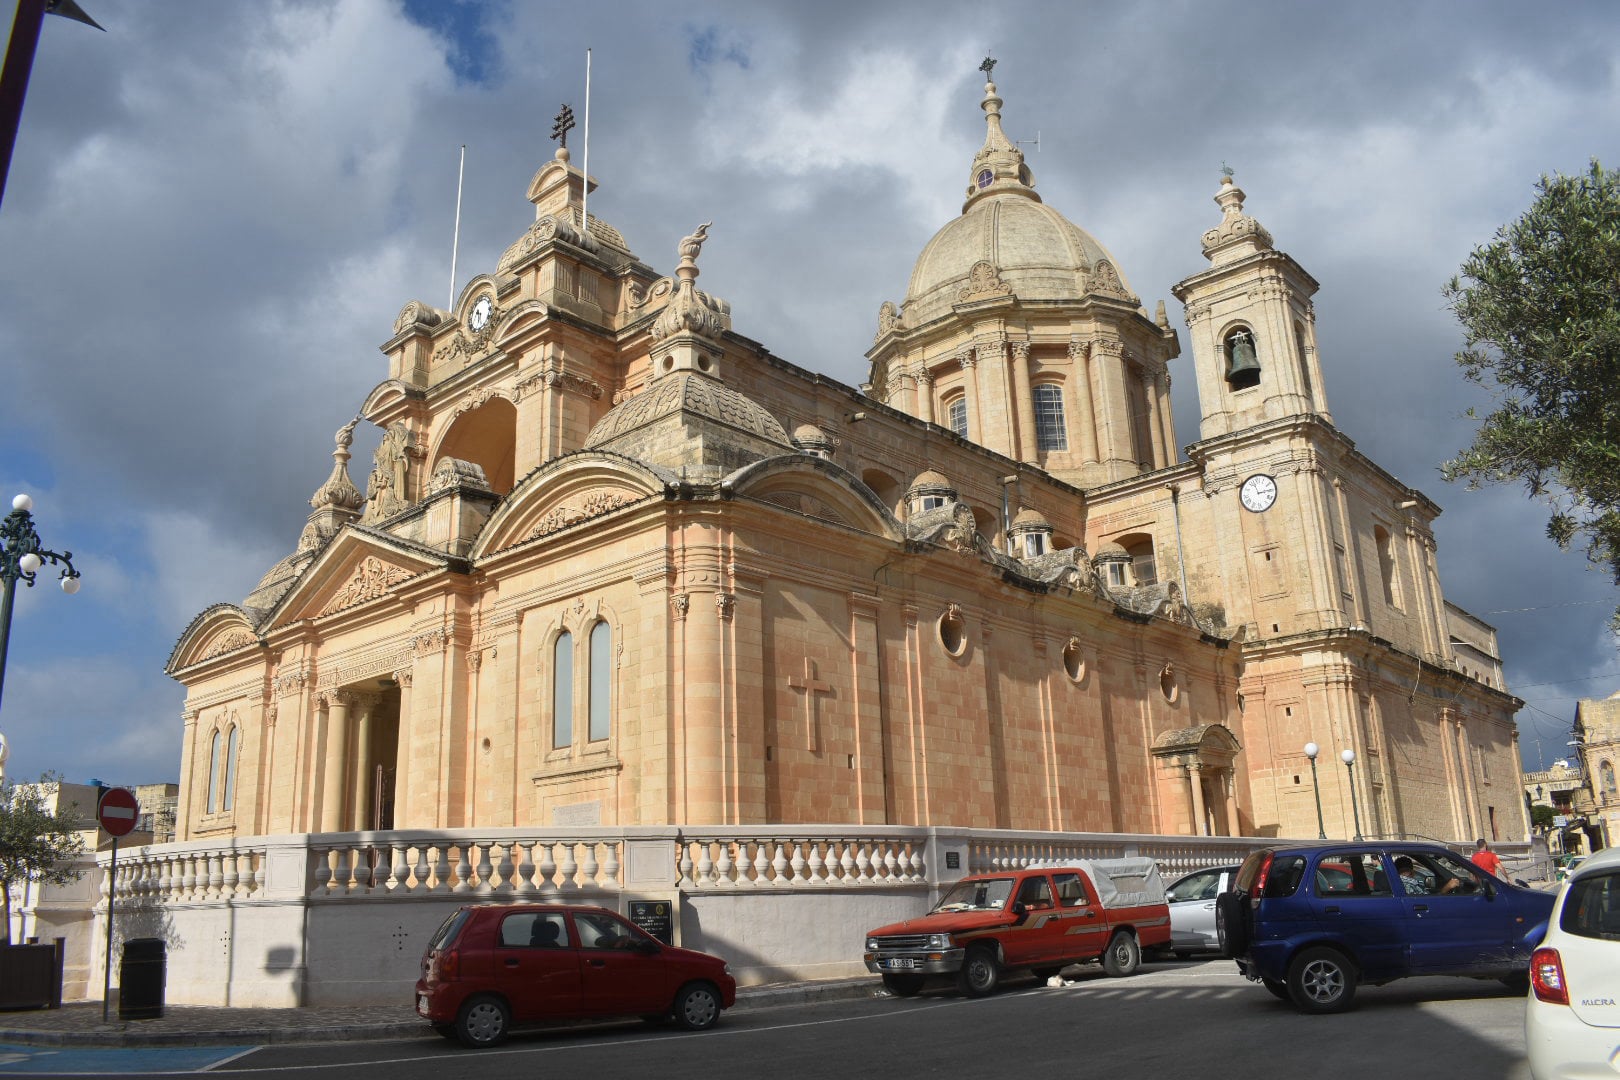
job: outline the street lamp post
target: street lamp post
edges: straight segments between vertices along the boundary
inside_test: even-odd
[[[31,518],[32,500],[28,495],[17,495],[12,502],[12,511],[0,524],[0,584],[3,588],[3,597],[0,601],[0,694],[2,694],[15,590],[19,581],[32,588],[37,573],[46,563],[63,566],[59,579],[62,590],[71,595],[80,590],[80,575],[71,563],[71,552],[59,553],[42,548]]]
[[[1319,751],[1318,745],[1313,742],[1308,742],[1303,749],[1310,762],[1319,828],[1319,839],[1325,839],[1325,829],[1321,803],[1316,761]]]
[[[1364,839],[1362,833],[1359,818],[1359,808],[1355,789],[1353,768],[1356,756],[1354,750],[1347,749],[1342,752],[1341,757],[1347,768],[1355,827],[1354,841],[1360,842]]]

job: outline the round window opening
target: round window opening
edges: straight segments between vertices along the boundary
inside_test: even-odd
[[[711,360],[706,356],[700,356],[698,359],[698,367],[700,371],[707,372],[712,368]]]
[[[669,371],[673,369],[673,357],[666,357],[663,363],[663,367],[665,371]]]
[[[1069,678],[1077,682],[1084,678],[1086,670],[1083,652],[1078,641],[1071,639],[1065,648],[1062,656],[1064,668]]]
[[[966,639],[966,624],[958,612],[954,608],[941,617],[938,626],[940,643],[951,656],[960,656],[965,649]]]
[[[1161,691],[1166,700],[1170,702],[1175,702],[1179,693],[1174,670],[1172,665],[1167,664],[1161,671],[1159,681]]]
[[[486,753],[490,752],[492,748],[492,744],[490,739],[486,737],[481,741],[481,750]]]

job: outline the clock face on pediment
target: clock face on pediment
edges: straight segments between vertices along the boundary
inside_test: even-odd
[[[475,332],[482,331],[488,323],[493,312],[493,302],[490,296],[484,295],[475,302],[469,314],[468,325]]]
[[[1277,496],[1277,486],[1273,477],[1265,474],[1255,474],[1244,481],[1240,491],[1240,500],[1243,506],[1251,512],[1260,513],[1265,511],[1273,505]]]

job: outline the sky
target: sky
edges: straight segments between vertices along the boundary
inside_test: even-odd
[[[1017,1],[544,4],[522,0],[79,0],[106,32],[51,16],[43,29],[0,218],[0,495],[29,493],[43,546],[71,551],[84,588],[68,597],[46,575],[17,595],[0,707],[11,778],[146,783],[178,779],[184,693],[163,671],[181,631],[211,603],[238,603],[296,542],[314,491],[330,473],[333,436],[388,371],[380,347],[408,299],[444,307],[533,221],[526,185],[554,148],[548,133],[561,103],[585,122],[586,49],[591,49],[590,212],[617,227],[644,262],[671,273],[678,239],[711,219],[702,287],[732,302],[734,328],[785,359],[853,386],[863,381],[880,303],[902,300],[916,254],[959,211],[968,167],[983,138],[981,60],[993,55],[1008,136],[1023,142],[1042,198],[1104,243],[1150,311],[1161,298],[1188,343],[1172,285],[1206,267],[1198,238],[1221,217],[1212,199],[1229,165],[1253,214],[1318,282],[1316,335],[1334,422],[1374,461],[1445,508],[1435,525],[1445,597],[1497,627],[1528,769],[1566,755],[1575,700],[1620,690],[1620,659],[1606,622],[1620,600],[1608,575],[1545,539],[1546,509],[1513,486],[1473,492],[1440,479],[1439,465],[1471,440],[1467,409],[1492,403],[1454,364],[1462,335],[1440,292],[1471,250],[1529,207],[1538,177],[1620,159],[1620,4]],[[1196,440],[1198,411],[1189,347],[1171,369],[1178,442]],[[350,474],[362,485],[379,431],[361,427]],[[453,282],[459,155],[466,155]]]

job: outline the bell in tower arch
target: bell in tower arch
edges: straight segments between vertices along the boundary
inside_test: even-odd
[[[1227,336],[1225,343],[1227,366],[1226,380],[1230,389],[1234,391],[1246,389],[1258,385],[1261,369],[1257,359],[1252,334],[1245,328],[1240,327]]]

